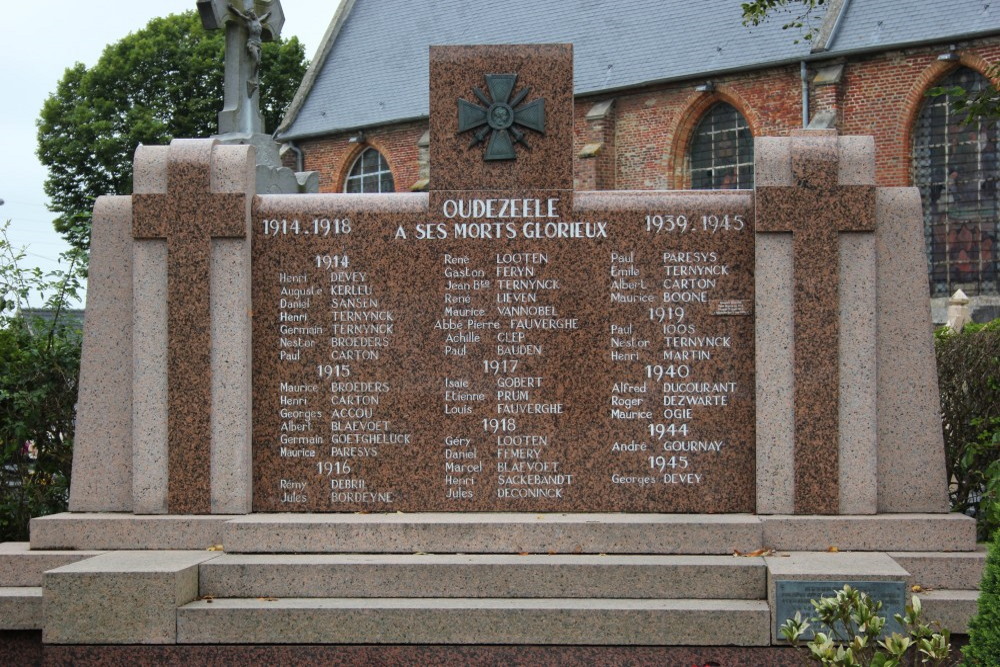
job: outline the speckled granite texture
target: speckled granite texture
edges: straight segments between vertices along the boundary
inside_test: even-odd
[[[132,322],[133,302],[131,286],[132,254],[131,218],[132,206],[130,197],[100,197],[96,203],[93,216],[88,285],[87,314],[82,352],[73,458],[73,471],[69,506],[72,511],[130,511],[132,507]]]
[[[430,188],[437,191],[486,190],[512,190],[528,187],[549,190],[573,190],[573,68],[572,45],[550,45],[452,46],[430,48]],[[473,91],[477,88],[489,97],[484,75],[516,73],[517,79],[512,96],[515,100],[522,90],[531,88],[522,105],[544,98],[545,112],[545,135],[529,130],[523,131],[530,148],[515,143],[516,160],[484,161],[485,142],[470,148],[472,132],[459,134],[457,130],[458,100],[462,99],[480,106],[485,104]]]
[[[133,236],[137,239],[167,239],[167,313],[168,465],[166,511],[174,513],[207,513],[212,511],[211,468],[205,442],[212,430],[212,339],[211,332],[212,296],[207,284],[211,275],[212,237],[246,238],[255,183],[254,153],[251,147],[218,145],[212,140],[175,140],[170,147],[141,147],[136,159],[136,185],[133,200]],[[246,328],[249,323],[229,319],[235,329]],[[166,175],[161,171],[166,161]]]
[[[759,185],[756,191],[757,233],[792,233],[794,253],[795,481],[795,511],[802,514],[817,513],[834,514],[840,510],[839,457],[839,330],[840,326],[839,277],[840,234],[844,232],[872,232],[875,228],[875,184],[847,185],[838,183],[840,168],[838,139],[834,131],[800,131],[790,137],[791,182],[786,185]]]
[[[755,504],[753,197],[749,192],[572,192],[572,49],[567,45],[432,47],[429,195],[333,195],[258,198],[253,227],[254,383],[254,510],[260,512],[438,511],[565,512],[750,512]],[[544,99],[545,133],[524,129],[525,145],[514,143],[512,160],[487,160],[488,149],[469,138],[490,141],[490,125],[460,132],[459,99],[505,115]],[[489,106],[491,94],[512,102]]]

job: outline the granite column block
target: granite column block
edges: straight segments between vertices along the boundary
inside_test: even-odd
[[[177,609],[198,597],[198,565],[219,555],[202,551],[135,552],[126,551],[108,553],[51,570],[45,574],[44,597],[45,626],[42,641],[51,644],[65,643],[84,644],[174,644],[177,636]]]
[[[132,489],[132,320],[133,301],[131,285],[132,253],[131,219],[132,210],[130,197],[100,197],[96,203],[93,216],[86,314],[81,362],[70,501],[71,511],[131,511],[133,506]]]
[[[943,438],[926,274],[923,235],[923,220],[919,192],[914,188],[884,188],[879,190],[877,202],[878,226],[876,240],[879,261],[877,274],[879,298],[878,321],[878,512],[948,512],[948,507]]]
[[[803,514],[816,513],[834,514],[842,510],[841,496],[872,484],[869,476],[859,480],[853,471],[842,471],[842,451],[852,457],[869,457],[871,414],[863,415],[859,425],[856,414],[872,396],[874,366],[870,352],[860,347],[865,341],[846,338],[865,329],[865,314],[873,310],[874,293],[860,294],[857,289],[867,284],[862,277],[840,276],[845,268],[849,272],[855,264],[872,259],[871,241],[842,242],[843,233],[871,234],[875,225],[875,189],[873,179],[873,143],[862,139],[841,142],[833,131],[796,131],[786,140],[759,141],[757,201],[757,236],[775,233],[792,235],[793,334],[794,470],[794,512]],[[873,505],[852,497],[842,507],[855,511],[873,511]],[[874,467],[868,461],[859,468],[865,476]],[[771,352],[762,338],[757,340],[765,355]],[[767,386],[769,378],[758,378],[758,387]],[[765,413],[764,418],[774,425],[774,415]],[[761,454],[758,461],[771,461],[769,455]]]
[[[140,514],[162,514],[167,512],[168,453],[167,444],[168,402],[167,367],[167,310],[166,297],[167,267],[167,244],[160,240],[135,241],[133,260],[136,270],[133,276],[133,293],[138,307],[133,310],[132,327],[135,333],[132,375],[133,396],[132,413],[133,512]]]
[[[756,512],[762,514],[789,514],[794,512],[794,382],[793,305],[792,273],[793,259],[792,239],[790,234],[765,234],[756,237],[756,375],[757,409],[756,413],[757,501]]]
[[[874,234],[868,233],[840,234],[840,247],[839,436],[839,514],[872,514],[876,512],[877,433],[876,390],[877,367],[876,362],[876,254]]]
[[[135,380],[148,379],[149,398],[137,401],[136,420],[143,438],[137,437],[136,465],[143,465],[143,476],[135,481],[138,512],[196,513],[249,511],[250,402],[249,398],[250,322],[249,293],[249,222],[255,182],[254,151],[249,146],[221,145],[212,140],[176,140],[168,147],[140,148],[136,155],[133,233],[138,246],[149,249],[150,274],[136,278],[136,293],[144,289],[143,312],[137,310],[136,323],[146,326],[154,344],[147,351],[145,338],[136,340]]]

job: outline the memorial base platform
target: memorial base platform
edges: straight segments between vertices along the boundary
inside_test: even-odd
[[[409,645],[413,651],[448,645],[477,646],[562,647],[560,655],[589,655],[583,646],[702,647],[708,654],[683,653],[695,660],[720,661],[723,647],[777,647],[776,586],[779,581],[834,581],[900,582],[909,596],[917,586],[928,619],[937,620],[956,634],[964,633],[973,614],[985,553],[976,549],[973,520],[952,513],[822,517],[643,514],[362,514],[214,516],[149,516],[67,513],[33,520],[31,542],[0,546],[0,630],[41,630],[45,648],[56,645],[365,645]]]

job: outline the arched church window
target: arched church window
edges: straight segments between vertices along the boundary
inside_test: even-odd
[[[350,170],[345,182],[344,191],[348,193],[382,193],[395,191],[393,176],[386,161],[381,153],[374,148],[368,147],[356,159]]]
[[[753,138],[745,118],[730,104],[720,102],[709,109],[695,129],[690,146],[690,181],[692,189],[753,189]]]
[[[997,232],[998,228],[998,121],[976,120],[966,123],[966,114],[955,112],[953,96],[945,94],[927,98],[919,113],[914,130],[912,164],[914,185],[919,188],[923,205],[925,242],[929,265],[932,296],[946,296],[960,288],[968,294],[996,294],[998,290]],[[946,89],[960,86],[971,94],[991,85],[985,77],[970,68],[962,67],[940,80],[936,85]]]

